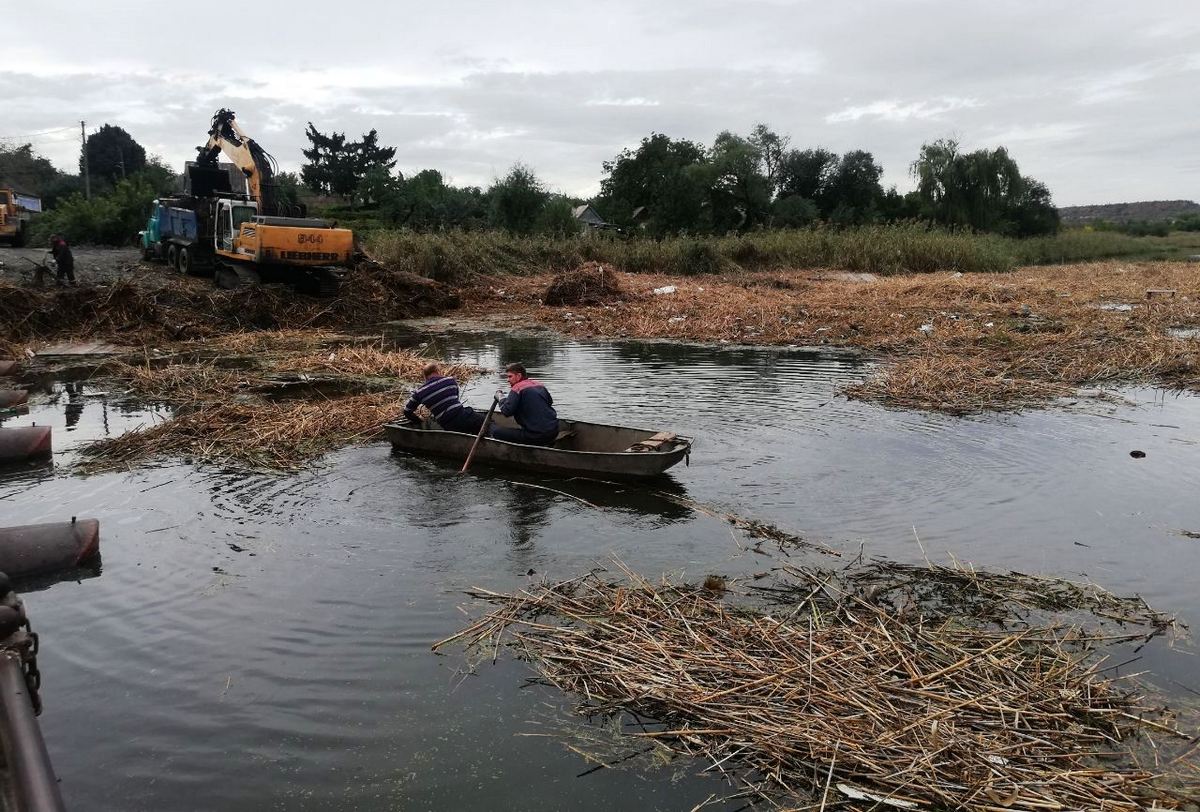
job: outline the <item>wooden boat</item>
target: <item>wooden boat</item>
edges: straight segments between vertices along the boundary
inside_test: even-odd
[[[485,438],[479,444],[473,463],[509,466],[524,469],[602,478],[639,478],[656,476],[689,456],[693,439],[670,433],[560,419],[558,435],[552,447],[541,447]],[[449,457],[461,462],[465,459],[475,439],[475,435],[443,430],[431,419],[418,426],[399,423],[386,424],[385,429],[394,449],[414,454]],[[495,414],[492,423],[504,427],[517,427],[511,418]]]

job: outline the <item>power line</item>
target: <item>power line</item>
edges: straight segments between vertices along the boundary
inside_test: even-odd
[[[0,136],[0,140],[8,140],[12,141],[33,138],[41,136],[48,135],[67,130],[73,130],[75,125],[65,126],[41,132],[24,135]]]

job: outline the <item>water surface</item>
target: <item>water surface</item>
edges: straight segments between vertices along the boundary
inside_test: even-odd
[[[932,559],[954,556],[987,567],[1088,578],[1117,591],[1138,591],[1159,608],[1196,619],[1200,542],[1181,533],[1200,530],[1200,398],[1127,390],[1122,403],[1087,401],[1045,412],[961,419],[849,403],[836,392],[870,371],[852,358],[807,352],[644,343],[584,344],[540,334],[438,336],[429,349],[445,357],[490,366],[520,359],[550,388],[562,416],[682,432],[697,438],[691,462],[654,487],[598,484],[483,469],[461,478],[450,463],[395,456],[384,443],[346,449],[293,477],[202,469],[177,461],[85,478],[71,474],[78,444],[168,416],[93,382],[44,381],[29,414],[5,417],[4,425],[53,424],[55,464],[0,473],[0,521],[6,525],[94,515],[102,522],[103,573],[26,595],[34,627],[42,636],[43,729],[70,807],[93,810],[690,809],[722,786],[683,765],[658,772],[590,769],[556,734],[575,725],[569,699],[525,684],[529,668],[506,660],[463,678],[459,654],[432,655],[429,644],[459,630],[467,588],[514,589],[532,578],[572,576],[616,556],[644,574],[692,578],[765,569],[763,558],[740,552],[726,524],[653,495],[656,489],[786,527],[839,548],[918,561],[918,538]],[[1200,690],[1196,658],[1153,645],[1141,663],[1169,682]],[[467,398],[485,406],[498,376],[472,383]]]

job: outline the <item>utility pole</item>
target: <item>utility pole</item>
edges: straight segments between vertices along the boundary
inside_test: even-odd
[[[85,123],[82,119],[80,123],[81,127],[82,157],[83,159],[83,170],[85,186],[85,198],[90,200],[90,176],[86,143],[86,138]]]

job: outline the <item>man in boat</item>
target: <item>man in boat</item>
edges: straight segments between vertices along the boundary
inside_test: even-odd
[[[543,446],[552,446],[558,432],[558,420],[551,395],[543,384],[527,376],[526,368],[521,363],[510,363],[504,369],[511,390],[504,399],[499,401],[499,412],[515,419],[520,428],[493,427],[489,435],[495,439],[518,443]]]
[[[411,423],[420,423],[415,409],[422,405],[429,409],[435,421],[445,430],[473,434],[477,434],[483,425],[484,416],[475,412],[472,408],[461,403],[457,381],[451,376],[443,375],[440,365],[432,361],[423,368],[425,383],[413,392],[403,410],[405,418]]]

